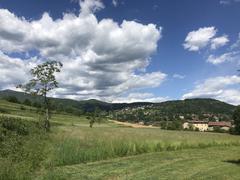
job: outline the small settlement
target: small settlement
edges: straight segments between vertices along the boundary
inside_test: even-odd
[[[232,126],[232,123],[231,122],[221,121],[216,122],[206,121],[200,121],[194,120],[192,121],[188,121],[184,123],[183,124],[183,129],[187,129],[198,130],[203,132],[204,131],[213,131],[217,129],[224,131],[229,131]]]

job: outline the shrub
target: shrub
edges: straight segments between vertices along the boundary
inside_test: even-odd
[[[23,103],[24,105],[31,106],[32,104],[30,100],[29,99],[25,99]]]
[[[33,175],[36,169],[39,169],[41,162],[46,158],[44,150],[48,139],[48,134],[42,132],[39,128],[37,123],[18,118],[2,116],[0,116],[0,179],[25,179],[33,179],[32,175]]]
[[[23,111],[27,109],[25,107],[21,105],[20,108],[20,110],[24,110]]]
[[[18,101],[17,97],[13,96],[9,96],[5,98],[7,99],[6,100],[9,102],[15,103],[19,103],[20,105],[19,99]]]
[[[238,106],[234,112],[233,117],[234,122],[235,126],[235,130],[234,130],[236,134],[239,134],[240,136],[240,106]]]
[[[29,133],[28,129],[28,125],[25,123],[19,118],[15,118],[11,117],[1,116],[0,119],[0,123],[1,127],[9,131],[15,131],[17,134],[22,135],[28,135]]]
[[[221,127],[214,127],[213,130],[215,132],[222,133],[227,132],[225,130],[220,128]]]
[[[6,109],[0,108],[0,113],[8,113],[8,111]]]
[[[42,107],[41,103],[37,102],[35,102],[34,101],[33,106],[37,108],[41,108]]]

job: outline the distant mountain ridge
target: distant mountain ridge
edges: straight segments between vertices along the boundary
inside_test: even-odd
[[[169,113],[174,114],[199,113],[206,113],[223,114],[230,115],[235,110],[235,106],[213,99],[200,99],[202,98],[193,99],[179,100],[162,102],[158,103],[145,102],[125,103],[110,103],[97,100],[94,99],[77,101],[77,100],[66,99],[56,98],[50,98],[53,103],[57,108],[61,107],[66,108],[72,108],[76,110],[81,110],[85,112],[89,112],[94,111],[95,107],[105,111],[109,111],[120,110],[125,108],[146,107],[157,110],[161,114],[165,114]],[[0,98],[4,99],[9,96],[15,96],[22,103],[26,98],[33,102],[41,102],[41,96],[34,96],[21,92],[14,91],[10,90],[4,90],[0,92]]]
[[[55,104],[73,107],[74,108],[81,108],[87,111],[91,111],[97,107],[102,110],[106,110],[107,111],[121,109],[127,107],[133,107],[145,105],[154,104],[154,103],[145,102],[127,103],[111,103],[100,101],[95,99],[83,100],[78,101],[78,100],[67,99],[57,98],[50,98],[53,103]],[[0,98],[4,99],[5,98],[9,96],[14,96],[21,102],[22,102],[26,99],[28,99],[33,102],[39,102],[41,101],[41,97],[39,96],[35,96],[21,92],[10,90],[3,90],[1,91],[0,92]]]

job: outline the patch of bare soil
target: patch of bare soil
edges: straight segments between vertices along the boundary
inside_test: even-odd
[[[145,125],[136,123],[122,122],[114,120],[109,120],[109,121],[117,124],[122,125],[129,127],[136,128],[159,128],[151,125]]]

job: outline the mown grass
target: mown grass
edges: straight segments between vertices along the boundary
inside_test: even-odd
[[[80,179],[93,180],[114,180],[112,179],[121,180],[147,180],[151,179],[155,180],[162,179],[170,180],[177,179],[181,180],[192,179],[197,179],[206,180],[210,179],[215,180],[238,180],[240,176],[240,165],[229,163],[228,160],[235,160],[240,158],[240,154],[239,147],[233,146],[229,147],[214,147],[203,149],[187,149],[176,151],[166,151],[154,153],[150,153],[134,156],[110,159],[105,161],[100,161],[84,164],[83,163],[75,165],[58,167],[51,171],[44,177],[49,180],[54,178],[57,179],[76,180]]]

